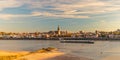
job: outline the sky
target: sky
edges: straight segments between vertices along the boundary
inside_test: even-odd
[[[76,32],[81,30],[86,31],[93,31],[97,30],[108,31],[113,31],[119,29],[120,29],[120,0],[0,0],[0,31],[7,32],[35,32],[37,31],[42,32],[46,32],[52,30],[56,30],[58,25],[60,25],[61,30],[67,30],[72,32]]]

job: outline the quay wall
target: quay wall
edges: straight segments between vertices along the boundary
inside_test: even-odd
[[[106,40],[120,40],[120,38],[77,38],[65,37],[66,38],[61,37],[63,38],[59,37],[55,37],[51,38],[0,38],[0,40],[60,40],[59,38],[61,38],[61,40],[101,40],[105,41]]]

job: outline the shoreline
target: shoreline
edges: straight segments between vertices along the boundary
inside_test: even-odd
[[[58,51],[55,49],[55,50],[51,48],[50,51],[48,50],[41,49],[33,52],[25,51],[21,51],[17,52],[13,51],[0,51],[0,60],[23,60],[21,59],[26,60],[91,60],[93,59],[89,59],[84,57],[79,57],[68,54]]]
[[[120,41],[120,38],[71,38],[67,37],[69,38],[61,38],[64,40],[89,40],[102,41]],[[57,38],[0,38],[0,40],[59,40],[59,37],[55,37]]]

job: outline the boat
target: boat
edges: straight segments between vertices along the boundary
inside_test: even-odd
[[[60,40],[61,43],[85,43],[94,44],[94,41],[92,40]]]

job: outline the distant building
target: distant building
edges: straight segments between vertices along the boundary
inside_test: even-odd
[[[61,33],[59,25],[58,26],[56,31],[49,31],[48,34],[53,35],[61,35]]]
[[[58,24],[57,33],[59,36],[61,34],[59,25]]]
[[[120,29],[117,29],[118,32],[120,32]]]

